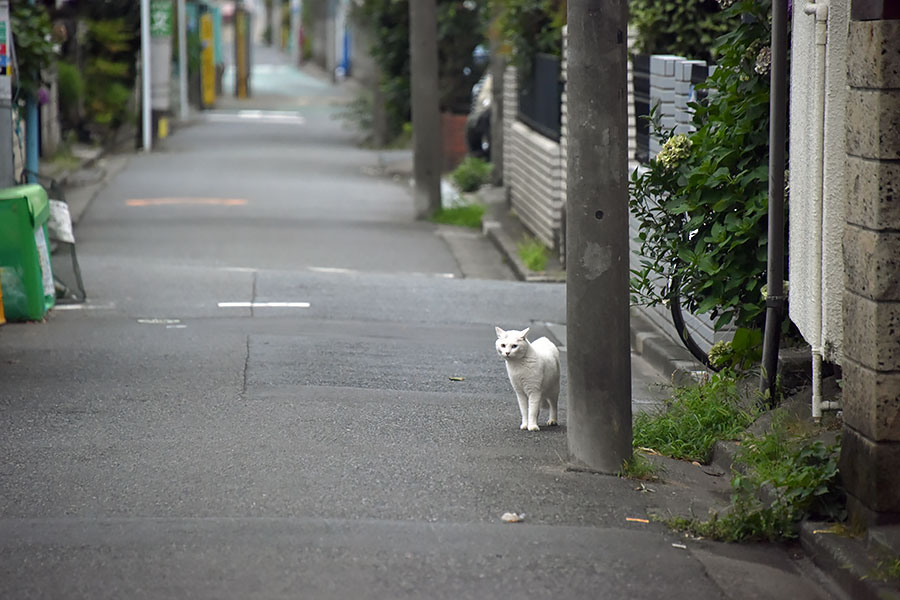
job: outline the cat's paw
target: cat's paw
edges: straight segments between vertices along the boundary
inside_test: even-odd
[[[528,428],[527,423],[524,423],[524,422],[520,425],[520,429],[522,430],[526,430]]]
[[[558,426],[558,424],[557,420],[553,419],[548,419],[547,424],[547,426]]]
[[[533,425],[530,425],[526,428],[530,431],[539,431],[540,429],[537,424]]]

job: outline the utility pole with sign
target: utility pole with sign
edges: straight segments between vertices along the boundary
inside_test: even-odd
[[[171,79],[172,33],[172,5],[171,0],[151,0],[150,9],[151,65],[151,106],[156,135],[159,139],[167,137],[168,127],[168,117],[171,107],[170,93]]]

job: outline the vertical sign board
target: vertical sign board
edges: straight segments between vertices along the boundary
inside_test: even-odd
[[[9,22],[9,2],[5,0],[0,0],[0,187],[8,187],[15,183],[15,170],[13,145],[12,104],[11,28]]]
[[[150,9],[151,65],[151,108],[155,111],[161,111],[166,112],[170,110],[171,61],[172,57],[172,5],[171,0],[151,0]]]
[[[10,42],[9,5],[8,1],[0,1],[0,101],[11,102],[11,75]]]
[[[201,69],[201,79],[202,103],[205,108],[212,107],[215,102],[216,90],[216,78],[214,37],[213,16],[211,12],[206,12],[200,16]]]

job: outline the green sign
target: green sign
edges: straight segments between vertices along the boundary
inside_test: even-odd
[[[150,6],[150,31],[151,37],[171,37],[172,33],[172,5],[171,0],[152,0]]]

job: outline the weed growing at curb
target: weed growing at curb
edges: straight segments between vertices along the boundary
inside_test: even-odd
[[[620,477],[644,481],[654,481],[659,479],[658,472],[658,468],[654,465],[641,453],[635,452],[630,460],[626,461],[619,473]]]
[[[736,457],[736,462],[745,468],[745,473],[734,473],[731,483],[733,492],[731,507],[724,515],[713,514],[707,522],[692,518],[676,517],[665,521],[671,528],[722,541],[776,541],[797,537],[801,520],[811,517],[839,522],[846,517],[845,499],[838,480],[838,444],[826,446],[822,441],[803,437],[790,437],[783,422],[774,421],[771,430],[761,437],[747,436],[742,442],[742,447]],[[769,498],[762,498],[760,492],[765,489]]]
[[[435,223],[473,228],[481,228],[483,216],[486,209],[484,205],[473,203],[439,210],[431,219]]]
[[[547,264],[547,249],[541,242],[533,238],[524,235],[522,239],[517,245],[519,256],[527,268],[532,271],[545,271]]]
[[[755,415],[741,408],[738,381],[731,374],[719,373],[712,376],[708,382],[697,385],[674,388],[673,396],[661,411],[637,414],[634,420],[633,446],[650,448],[672,458],[708,463],[715,441],[737,438],[752,422]]]
[[[878,562],[872,572],[863,577],[866,579],[871,579],[877,581],[883,582],[900,581],[900,557],[877,561]]]

